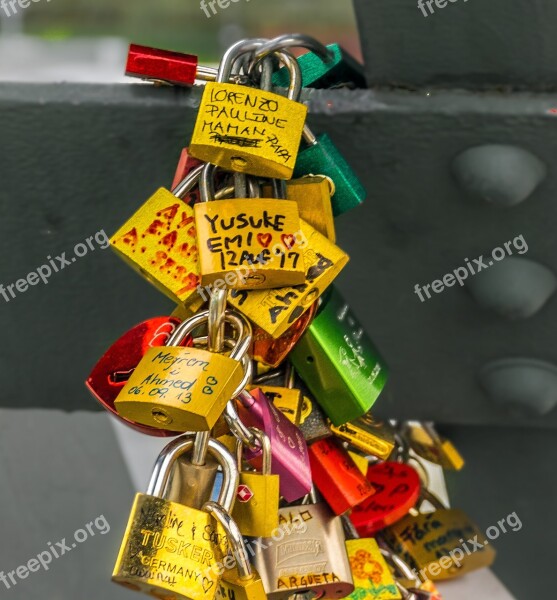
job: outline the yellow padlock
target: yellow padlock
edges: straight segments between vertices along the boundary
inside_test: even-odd
[[[225,319],[237,332],[234,348],[230,356],[197,348],[178,347],[191,333],[209,320],[209,311],[203,311],[180,325],[170,339],[167,346],[149,349],[116,399],[115,406],[121,415],[136,422],[155,427],[163,425],[165,429],[181,432],[188,431],[210,431],[223,412],[227,403],[239,389],[243,379],[243,368],[240,362],[246,354],[252,339],[250,323],[242,316],[234,311],[227,311]],[[206,343],[206,338],[194,339],[194,343]]]
[[[323,293],[349,261],[348,255],[307,223],[301,218],[301,230],[304,239],[301,244],[306,270],[305,283],[298,286],[272,290],[231,290],[229,297],[229,303],[272,336],[276,338],[283,334]]]
[[[260,444],[262,449],[262,473],[242,471],[241,467],[243,460],[243,444],[241,440],[237,440],[237,460],[240,470],[240,478],[237,498],[231,515],[237,523],[243,535],[258,537],[270,537],[279,524],[279,476],[271,474],[271,447],[270,438],[263,432],[255,428],[249,428]]]
[[[235,60],[243,54],[251,52],[261,46],[261,40],[237,42],[226,52],[220,65],[216,83],[206,83],[189,149],[192,156],[209,163],[213,163],[226,169],[264,177],[290,179],[294,169],[307,114],[307,107],[297,101],[301,88],[301,74],[299,65],[294,61],[287,63],[291,76],[288,98],[271,92],[228,83]]]
[[[331,198],[335,192],[335,184],[331,178],[323,175],[308,175],[301,178],[286,181],[286,199],[295,201],[298,206],[300,217],[332,242],[336,243],[336,236],[334,218],[332,209]],[[265,197],[270,197],[271,187],[265,185],[264,190]]]
[[[195,311],[202,305],[202,299],[196,292],[200,279],[198,251],[193,208],[180,199],[191,191],[198,181],[202,166],[192,171],[172,192],[162,187],[110,238],[111,246],[116,253],[158,289],[179,304],[187,305]]]
[[[195,205],[194,210],[199,246],[202,285],[209,291],[213,285],[216,289],[227,287],[234,289],[266,289],[302,284],[305,280],[305,269],[303,255],[301,225],[297,204],[292,201],[277,199],[238,199],[213,201],[212,185],[214,166],[209,164],[203,168],[200,188],[202,201]]]
[[[284,375],[284,380],[285,386],[273,385],[260,385],[268,381],[276,379],[278,375],[276,371],[271,371],[268,373],[260,375],[253,380],[253,388],[259,388],[273,404],[278,409],[296,426],[300,425],[303,396],[300,389],[295,388],[295,372],[291,365],[287,363]]]
[[[178,600],[210,600],[218,594],[219,565],[230,549],[225,529],[210,516],[206,503],[201,510],[170,501],[166,499],[175,467],[179,459],[194,448],[193,436],[182,436],[169,443],[158,458],[147,493],[136,495],[124,537],[111,580],[134,591],[141,591],[161,600],[171,598]],[[237,468],[233,458],[222,445],[214,440],[209,440],[208,449],[221,465],[224,477],[218,501],[227,511],[233,507],[239,477]]]

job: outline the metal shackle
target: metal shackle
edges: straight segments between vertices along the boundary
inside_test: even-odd
[[[255,61],[258,62],[277,51],[295,47],[308,49],[318,56],[324,63],[330,63],[334,58],[333,53],[323,44],[315,38],[311,36],[303,34],[285,34],[277,37],[272,40],[265,43],[259,49],[255,51]]]
[[[226,509],[221,503],[209,501],[202,508],[214,517],[222,526],[226,533],[233,551],[240,580],[245,581],[251,580],[254,576],[245,544],[243,536],[237,524]]]
[[[234,66],[235,61],[245,54],[254,52],[269,40],[264,38],[257,38],[253,39],[241,40],[231,46],[224,54],[218,69],[216,83],[226,83],[230,80]]]
[[[204,165],[199,165],[192,170],[172,191],[171,193],[177,197],[182,199],[193,190],[198,183],[199,182]]]
[[[253,435],[259,444],[262,450],[262,475],[271,475],[272,461],[272,450],[270,438],[266,433],[255,427],[250,427],[249,430]],[[240,472],[242,470],[241,466],[243,458],[243,451],[244,445],[239,438],[237,441],[237,461]]]
[[[302,72],[299,64],[291,53],[286,50],[278,49],[271,54],[277,57],[282,65],[284,65],[288,71],[290,80],[288,89],[287,98],[293,101],[299,102],[302,90]],[[261,77],[264,84],[261,89],[265,91],[272,91],[272,74]],[[267,55],[265,61],[261,67],[263,75],[267,61],[272,61],[272,55]],[[253,62],[250,66],[250,74],[253,73],[257,63]]]
[[[147,495],[163,498],[168,491],[172,471],[180,457],[194,449],[195,436],[185,435],[177,438],[169,443],[162,451],[157,459],[147,491]],[[223,473],[223,480],[218,501],[226,510],[232,510],[236,495],[239,482],[239,472],[234,458],[223,444],[211,438],[208,443],[208,451],[221,465]]]

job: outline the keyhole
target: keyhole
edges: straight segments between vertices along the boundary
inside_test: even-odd
[[[170,424],[173,420],[171,416],[166,413],[166,412],[159,408],[152,408],[152,415],[155,421],[158,423],[166,425]]]
[[[237,156],[231,158],[231,163],[234,169],[237,170],[243,170],[248,166],[248,162],[244,158]]]

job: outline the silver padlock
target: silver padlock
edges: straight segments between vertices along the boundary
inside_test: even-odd
[[[254,551],[253,563],[261,577],[269,600],[287,600],[297,594],[313,594],[319,598],[344,598],[355,590],[349,561],[345,545],[345,537],[341,518],[335,516],[325,502],[316,502],[315,492],[310,496],[313,503],[287,507],[279,509],[279,532],[282,537],[260,538]]]

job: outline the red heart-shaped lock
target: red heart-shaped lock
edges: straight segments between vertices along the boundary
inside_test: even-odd
[[[418,473],[411,467],[403,463],[393,462],[384,462],[369,466],[366,478],[377,491],[373,496],[353,509],[350,517],[359,534],[363,537],[370,537],[380,530],[396,522],[405,516],[416,504],[420,496],[421,484]]]
[[[122,336],[108,349],[95,366],[86,381],[86,386],[97,400],[110,412],[132,428],[142,433],[159,437],[177,436],[177,432],[163,430],[141,425],[120,416],[115,408],[115,399],[147,351],[153,347],[164,346],[181,321],[173,317],[155,317],[139,324],[128,331]],[[191,338],[187,338],[183,345],[191,346]]]

